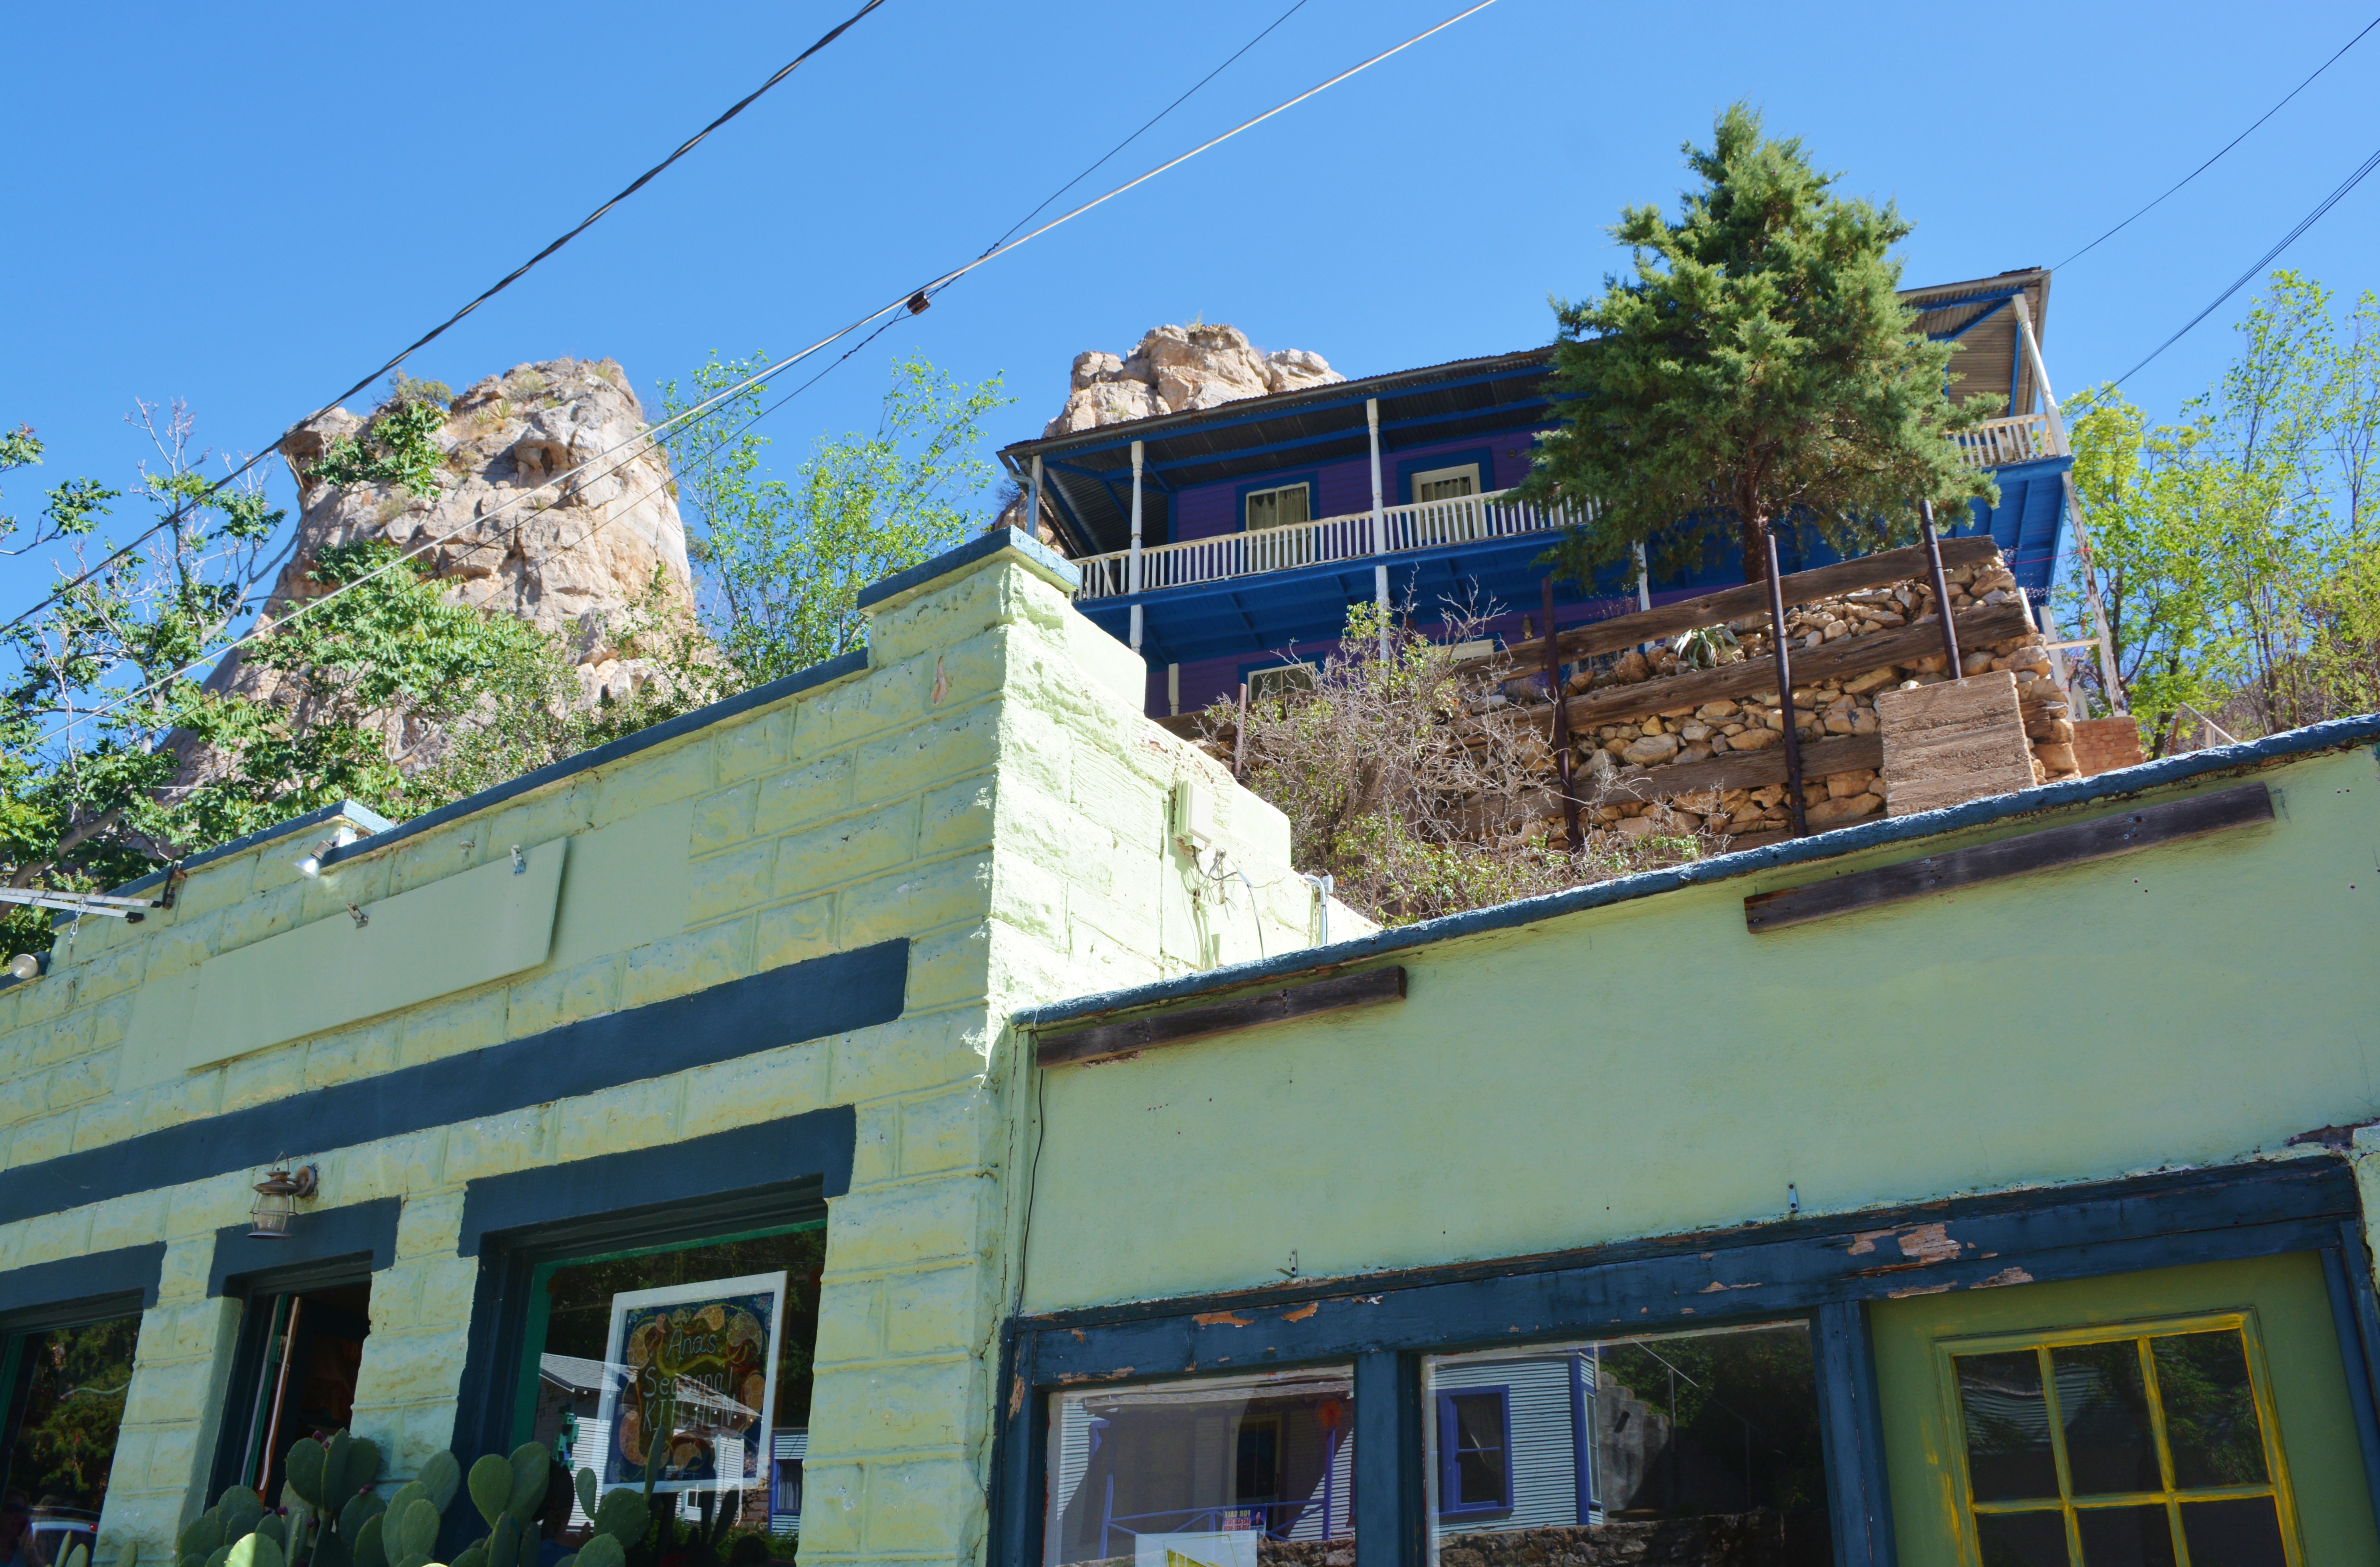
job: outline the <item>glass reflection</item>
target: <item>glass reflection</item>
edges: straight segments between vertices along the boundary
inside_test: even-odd
[[[2264,1445],[2248,1370],[2243,1336],[2237,1330],[2165,1336],[2150,1340],[2177,1486],[2215,1487],[2262,1483],[2266,1477]]]
[[[2056,1498],[2059,1493],[2038,1351],[2029,1350],[1954,1357],[1973,1490],[1977,1501],[1995,1501]]]
[[[2172,1567],[2176,1561],[2167,1508],[2159,1504],[2078,1510],[2076,1517],[2084,1567]]]
[[[2071,1491],[2079,1496],[2160,1490],[2162,1487],[2137,1340],[2054,1347],[2050,1355],[2064,1435]]]

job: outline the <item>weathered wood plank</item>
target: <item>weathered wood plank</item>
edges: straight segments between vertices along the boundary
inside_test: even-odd
[[[1568,698],[1572,731],[1773,689],[1776,674],[1771,658],[1765,655],[1715,668],[1592,691]],[[1792,651],[1790,662],[1796,687],[1889,664],[1907,665],[1941,653],[1941,635],[1930,619],[1922,624],[1862,637],[1846,637],[1815,650]],[[2014,600],[1976,608],[1953,617],[1961,650],[2019,638],[2034,630],[2028,610]]]
[[[1592,622],[1562,631],[1557,638],[1558,654],[1563,661],[1625,649],[1708,625],[1765,613],[1767,606],[1766,584],[1758,581],[1641,612]],[[1925,557],[1922,546],[1910,546],[1783,577],[1779,586],[1788,607],[1925,575]],[[1986,535],[1942,541],[1940,548],[1946,569],[1998,559],[1998,545]],[[1452,666],[1457,674],[1484,674],[1499,663],[1513,664],[1511,653],[1498,653],[1462,661]]]
[[[1673,799],[1683,795],[1716,790],[1757,787],[1787,782],[1781,745],[1756,751],[1720,753],[1703,760],[1660,766],[1643,773],[1619,775],[1587,801],[1592,805],[1633,799]],[[1856,770],[1880,771],[1884,758],[1881,735],[1833,736],[1803,746],[1801,761],[1804,777],[1813,780]]]
[[[1037,1043],[1036,1062],[1042,1067],[1112,1059],[1163,1046],[1330,1011],[1381,1003],[1404,998],[1406,971],[1400,966],[1337,976],[1255,995],[1232,998],[1204,1005],[1160,1011],[1120,1022],[1095,1025],[1044,1037]]]
[[[1894,865],[1745,898],[1746,927],[1755,933],[2029,872],[2100,859],[2192,837],[2271,820],[2274,812],[2266,785],[2258,783]]]

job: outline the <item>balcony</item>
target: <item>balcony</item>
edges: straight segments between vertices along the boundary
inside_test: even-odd
[[[1366,512],[1144,548],[1140,553],[1142,592],[1455,545],[1495,541],[1569,527],[1574,516],[1568,508],[1548,509],[1517,503],[1507,491],[1446,501],[1383,507],[1380,541],[1375,541],[1373,515]],[[1131,551],[1084,557],[1075,563],[1083,576],[1077,600],[1109,599],[1130,593]]]
[[[1321,565],[1553,531],[1571,525],[1574,515],[1569,508],[1549,509],[1516,502],[1510,490],[1455,500],[1383,507],[1381,541],[1376,544],[1371,512],[1317,518],[1306,522],[1146,547],[1141,552],[1140,592],[1145,593]],[[1952,437],[1968,467],[1993,470],[2066,456],[2063,433],[2052,418],[2039,414],[1994,419]],[[1131,595],[1131,550],[1081,557],[1077,601],[1105,600]]]

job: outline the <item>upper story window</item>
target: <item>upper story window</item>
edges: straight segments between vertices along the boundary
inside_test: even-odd
[[[1412,475],[1413,494],[1415,504],[1468,497],[1482,492],[1480,468],[1477,463],[1467,464],[1417,472]]]
[[[1244,523],[1246,529],[1253,530],[1305,522],[1312,517],[1310,485],[1301,482],[1270,489],[1252,491],[1246,494]]]

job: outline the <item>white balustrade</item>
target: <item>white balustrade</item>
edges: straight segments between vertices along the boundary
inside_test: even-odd
[[[2061,455],[2063,443],[2046,413],[1995,419],[1954,434],[1952,439],[1970,468],[1988,468],[2022,463]]]
[[[1373,516],[1367,512],[1142,548],[1141,577],[1143,592],[1328,564],[1557,529],[1568,526],[1573,516],[1567,508],[1548,509],[1511,501],[1509,491],[1488,494],[1384,508],[1381,520],[1386,548],[1375,547]],[[1075,597],[1087,600],[1123,596],[1128,591],[1129,551],[1078,559],[1083,584]]]

